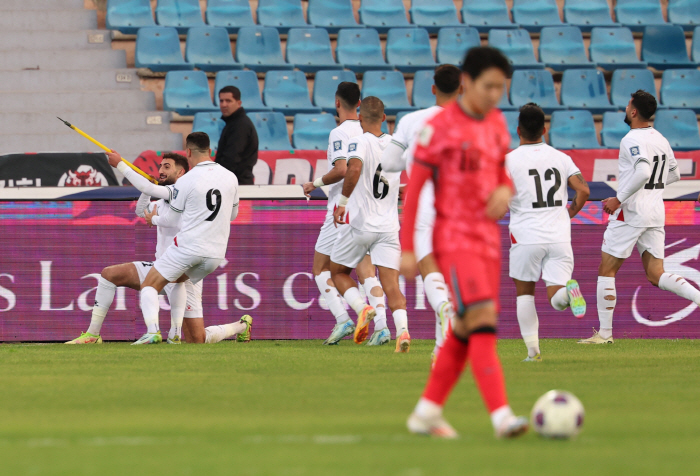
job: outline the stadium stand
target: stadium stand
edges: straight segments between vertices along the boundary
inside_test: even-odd
[[[696,116],[692,110],[686,109],[667,109],[657,111],[654,121],[654,128],[658,130],[669,142],[673,149],[682,150],[696,150],[700,149],[700,133]]]
[[[259,150],[291,150],[292,148],[287,130],[286,120],[283,114],[278,112],[259,112],[248,114],[256,129],[259,142]]]
[[[402,0],[363,0],[359,9],[359,16],[362,24],[375,29],[379,32],[386,33],[390,28],[411,26],[406,15],[406,11]]]
[[[164,110],[173,111],[181,115],[192,115],[198,112],[216,112],[220,110],[212,104],[212,102],[207,78],[205,72],[201,71],[169,71],[166,75],[163,93],[163,106]]]
[[[627,28],[606,28],[594,27],[591,32],[591,38],[589,52],[591,61],[604,69],[609,71],[621,68],[646,68],[648,65],[637,57],[636,49],[632,32]]]
[[[696,63],[700,63],[700,26],[695,28],[693,33],[692,52],[692,61]]]
[[[517,110],[517,108],[511,104],[509,97],[509,94],[507,89],[507,87],[502,96],[500,102],[497,107],[503,111],[510,111]]]
[[[611,101],[613,105],[624,110],[631,99],[631,94],[640,89],[648,92],[657,97],[653,73],[647,69],[618,69],[613,72],[611,84]]]
[[[136,34],[140,28],[144,27],[155,26],[151,5],[149,0],[108,0],[106,14],[106,28],[110,30],[117,30],[125,34]]]
[[[517,133],[519,115],[519,111],[504,111],[503,114],[505,118],[511,138],[510,148],[513,149],[517,148],[519,145],[519,137]]]
[[[646,25],[660,25],[665,23],[659,0],[617,0],[615,6],[615,13],[618,22],[634,31],[642,31]]]
[[[482,33],[486,33],[493,28],[518,28],[518,25],[512,23],[509,15],[508,9],[504,0],[464,0],[461,12],[464,24],[472,26]]]
[[[602,73],[595,69],[568,69],[563,74],[561,90],[561,104],[570,108],[586,109],[593,114],[601,114],[607,111],[612,111],[618,109],[611,105],[608,98],[607,89],[604,77]]]
[[[420,71],[417,71],[414,76],[412,92],[412,102],[414,106],[422,109],[429,107],[435,104],[435,96],[432,92],[432,87],[434,84],[434,70],[424,70]]]
[[[512,16],[514,22],[519,24],[523,28],[529,31],[536,32],[540,31],[542,27],[549,26],[558,26],[562,24],[557,5],[555,0],[513,0]]]
[[[356,28],[360,27],[355,19],[351,0],[308,0],[308,7],[307,14],[309,23],[315,26],[324,28],[330,33],[336,34],[341,28]]]
[[[551,119],[549,135],[551,145],[558,149],[592,149],[601,148],[597,140],[595,127],[593,118],[590,112],[585,110],[576,110],[572,111],[556,111],[552,114]]]
[[[434,68],[436,65],[433,55],[430,43],[430,38],[427,30],[423,28],[394,28],[389,30],[387,38],[386,49],[387,62],[395,66],[396,69],[408,73],[423,69]]]
[[[225,27],[230,34],[236,34],[240,27],[244,27],[255,26],[249,0],[208,0],[205,14],[207,25]]]
[[[509,59],[514,69],[540,69],[545,67],[544,63],[540,63],[535,59],[533,44],[529,34],[525,29],[491,29],[488,34],[488,44],[501,50]]]
[[[218,149],[218,143],[222,131],[225,126],[225,122],[221,118],[221,114],[218,112],[197,112],[194,116],[192,132],[206,132],[209,136],[212,150]]]
[[[312,73],[320,70],[343,69],[343,65],[337,64],[334,59],[331,48],[331,44],[328,32],[322,28],[291,28],[288,33],[286,48],[287,63],[293,64],[302,71]]]
[[[205,26],[202,16],[200,5],[198,0],[158,0],[155,11],[156,21],[158,25],[176,28],[179,34],[185,34],[190,27],[194,27]]]
[[[259,111],[260,112],[271,111],[271,109],[263,104],[256,73],[252,71],[241,71],[236,70],[232,71],[221,71],[217,73],[214,88],[214,103],[218,108],[219,102],[218,92],[225,86],[231,85],[237,87],[241,93],[242,106],[249,112]]]
[[[313,150],[326,150],[328,146],[328,139],[331,131],[337,126],[336,121],[334,116],[329,114],[296,114],[294,118],[292,140],[294,149]]]
[[[297,27],[309,27],[304,18],[301,0],[258,0],[257,17],[258,23],[263,26],[273,27],[277,28],[280,33],[286,34],[290,28]]]
[[[318,107],[321,107],[324,112],[335,114],[335,94],[339,83],[344,81],[351,82],[357,82],[354,72],[348,71],[320,71],[315,74],[313,93],[313,104]]]
[[[656,69],[661,70],[673,68],[698,67],[689,60],[683,29],[679,26],[671,25],[655,25],[645,27],[642,43],[642,60],[646,61],[650,66]]]
[[[607,112],[603,114],[603,120],[601,134],[601,142],[603,147],[614,149],[619,148],[621,139],[630,131],[629,126],[624,123],[625,116],[625,112]]]
[[[281,70],[284,69],[293,69],[294,65],[286,63],[282,54],[280,37],[277,29],[270,27],[241,27],[238,32],[236,47],[236,58],[239,63],[243,64],[248,68],[257,72],[263,72],[273,69]]]
[[[663,72],[660,94],[661,103],[666,107],[678,109],[683,108],[693,109],[698,114],[700,114],[700,71],[696,69],[679,69],[677,70],[667,70]]]
[[[299,71],[267,71],[265,79],[265,85],[263,91],[263,99],[266,106],[272,107],[275,112],[281,112],[288,116],[292,116],[298,113],[321,113],[321,108],[312,105],[310,99],[306,78],[303,72]]]
[[[539,59],[548,67],[556,71],[562,71],[573,68],[577,68],[596,67],[587,58],[586,52],[581,31],[577,26],[561,26],[559,27],[543,27],[540,33],[539,52]]]
[[[610,12],[610,8],[607,0],[566,0],[563,9],[565,23],[578,27],[584,32],[590,32],[593,27],[601,27],[620,26],[613,21]]]
[[[336,60],[347,68],[352,70],[357,73],[373,70],[390,70],[394,69],[392,65],[388,65],[385,61],[382,52],[382,48],[377,30],[373,28],[367,28],[365,29],[344,29],[339,32],[338,36],[336,52]]]
[[[467,50],[473,47],[482,45],[478,30],[472,27],[444,27],[439,30],[437,46],[436,50],[437,60],[438,64],[446,64],[461,65]]]
[[[691,31],[699,25],[700,25],[700,0],[669,0],[667,13],[669,22],[683,27],[684,31]]]
[[[414,110],[415,108],[408,103],[408,100],[406,88],[402,73],[395,71],[370,71],[364,74],[362,85],[362,98],[369,96],[375,96],[381,99],[385,106],[385,113],[388,115],[394,115],[400,111]]]
[[[432,33],[436,33],[441,27],[454,26],[459,26],[460,22],[458,18],[457,10],[453,0],[412,0],[411,7],[409,11],[412,23],[418,26],[426,29]]]
[[[138,68],[147,68],[155,72],[165,72],[179,70],[190,70],[194,69],[194,65],[186,62],[182,55],[178,34],[176,29],[171,27],[143,27],[138,30],[136,41],[135,54],[135,66]]]
[[[243,69],[243,65],[236,63],[233,57],[229,35],[227,29],[222,27],[193,27],[188,30],[185,54],[185,61],[204,71],[211,72],[223,70]]]
[[[551,73],[546,70],[516,70],[513,74],[510,90],[510,98],[512,105],[518,108],[530,102],[536,103],[544,110],[546,114],[550,114],[555,110],[565,109],[565,107],[560,105],[557,99],[553,78]]]

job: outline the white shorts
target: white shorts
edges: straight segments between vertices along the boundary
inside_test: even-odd
[[[514,279],[526,282],[538,282],[541,276],[547,286],[556,285],[565,286],[572,276],[574,267],[574,258],[570,241],[565,243],[543,244],[513,244],[510,249],[509,258],[509,276]]]
[[[328,211],[325,221],[321,228],[315,247],[315,251],[326,256],[330,256],[337,238],[340,227],[336,228],[334,224],[333,214]]]
[[[658,259],[664,259],[665,251],[665,230],[663,226],[643,228],[633,227],[623,222],[615,221],[610,221],[605,232],[601,249],[606,253],[617,258],[625,259],[630,257],[635,244],[641,257],[645,250]]]
[[[350,268],[355,268],[368,252],[374,265],[399,270],[401,258],[401,250],[398,232],[369,232],[357,230],[348,225],[342,225],[335,245],[331,255],[331,261]]]
[[[196,318],[203,317],[202,294],[202,288],[203,280],[194,285],[190,279],[184,282],[187,295],[187,303],[184,317],[189,318]],[[139,278],[139,282],[143,283],[148,273],[154,264],[153,262],[141,261],[137,261],[132,263],[136,267]],[[166,294],[170,300],[170,295],[175,283],[170,283],[163,288],[160,294]]]
[[[419,201],[414,236],[414,248],[417,261],[420,261],[433,252],[433,231],[436,214],[434,206],[434,192],[432,182],[428,181],[424,186],[419,197]]]
[[[222,258],[212,258],[193,256],[182,252],[179,247],[173,244],[167,248],[164,254],[154,262],[154,268],[166,279],[171,282],[176,282],[184,273],[195,284],[215,270],[224,259]]]

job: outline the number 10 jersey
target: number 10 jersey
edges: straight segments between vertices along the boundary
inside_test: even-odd
[[[568,196],[567,185],[569,177],[581,173],[569,156],[544,143],[522,145],[506,155],[506,165],[516,190],[510,206],[510,223],[509,228],[512,242],[522,244],[542,244],[571,242],[571,226],[567,208]]]

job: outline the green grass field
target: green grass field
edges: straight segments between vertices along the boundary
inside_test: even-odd
[[[499,342],[512,407],[518,414],[528,414],[534,401],[546,391],[556,387],[572,391],[584,402],[587,412],[583,433],[574,441],[544,441],[531,432],[515,441],[495,441],[489,419],[468,371],[447,404],[445,415],[462,435],[457,441],[441,441],[409,435],[404,422],[415,404],[428,375],[432,341],[414,341],[410,354],[396,355],[391,347],[365,348],[344,340],[338,347],[322,347],[319,341],[257,341],[247,344],[129,346],[125,343],[85,346],[0,344],[0,475],[66,474],[279,475],[389,475],[406,476],[464,474],[477,475],[514,474],[698,474],[700,470],[700,341],[620,340],[609,346],[580,346],[569,340],[543,340],[544,363],[523,364],[524,346],[518,339]]]

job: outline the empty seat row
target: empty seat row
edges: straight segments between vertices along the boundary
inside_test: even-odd
[[[368,26],[384,32],[393,27],[421,26],[433,31],[445,26],[471,25],[483,32],[491,28],[512,28],[520,26],[531,31],[537,31],[546,26],[558,26],[565,23],[578,26],[586,31],[593,27],[623,25],[639,32],[645,25],[665,24],[660,0],[617,0],[614,11],[618,23],[613,22],[607,0],[566,0],[563,9],[564,22],[561,20],[556,0],[513,0],[512,22],[504,0],[463,0],[461,24],[454,0],[412,0],[409,12],[411,24],[408,20],[403,0],[363,0],[358,12],[361,24],[356,23],[351,0],[308,0],[308,23],[304,16],[301,0],[259,0],[257,11],[258,25],[278,27],[284,34],[289,28],[312,26],[322,27],[334,32],[341,28]],[[115,29],[128,34],[135,34],[139,27],[155,26],[149,0],[107,0],[107,29]],[[238,28],[255,25],[249,0],[207,0],[206,24],[228,28],[230,33],[236,33]],[[155,20],[159,25],[176,27],[182,33],[189,28],[204,25],[199,0],[159,0],[155,12]],[[700,24],[700,0],[670,0],[668,8],[669,22],[689,30]]]

